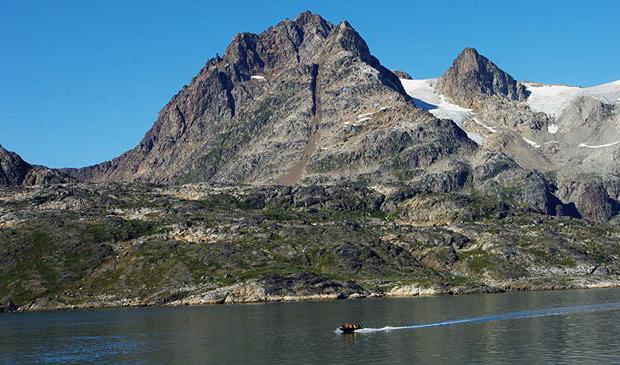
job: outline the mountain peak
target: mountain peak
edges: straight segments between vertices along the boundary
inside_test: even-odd
[[[467,70],[468,68],[473,69],[479,69],[490,62],[486,57],[480,55],[478,51],[474,48],[468,47],[463,49],[457,58],[455,59],[454,63],[460,65],[462,69]]]
[[[468,47],[463,50],[455,60],[452,65],[439,80],[437,88],[440,93],[451,98],[455,102],[464,106],[470,106],[478,99],[496,95],[511,100],[516,101],[525,100],[528,95],[526,88],[509,74],[500,68],[487,58],[479,53],[475,48]]]
[[[320,24],[321,23],[327,23],[327,21],[322,17],[320,15],[307,10],[302,12],[295,18],[294,22],[299,25],[304,25],[310,23]]]
[[[335,37],[338,45],[343,49],[351,52],[355,54],[365,61],[368,61],[371,56],[370,51],[365,41],[357,32],[347,21],[342,21],[337,27]]]

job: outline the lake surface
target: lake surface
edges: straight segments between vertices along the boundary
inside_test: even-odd
[[[0,314],[0,364],[168,364],[253,363],[293,364],[316,363],[371,363],[375,364],[446,363],[524,363],[620,363],[620,289],[593,289],[546,292],[525,292],[500,294],[415,298],[237,305],[218,305],[197,307],[116,309]],[[341,335],[334,332],[339,323],[354,320],[374,329],[355,335]],[[385,326],[401,327],[421,324],[432,324],[426,327],[385,330]]]

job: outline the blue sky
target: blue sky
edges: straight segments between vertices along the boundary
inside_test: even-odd
[[[365,1],[361,0],[267,1],[130,1],[0,0],[0,145],[17,152],[29,162],[54,167],[79,167],[111,159],[137,144],[156,118],[158,112],[173,95],[196,74],[208,58],[223,51],[235,33],[243,31],[259,32],[285,18],[293,18],[301,11],[309,9],[336,23],[346,18],[367,41],[372,52],[388,67],[407,71],[417,78],[437,77],[446,69],[462,48],[469,46],[476,48],[518,79],[588,86],[620,79],[620,1],[496,1]]]

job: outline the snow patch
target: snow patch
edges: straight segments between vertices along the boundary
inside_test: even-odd
[[[471,117],[471,109],[467,109],[447,101],[443,95],[436,94],[432,85],[433,85],[436,79],[414,80],[401,79],[401,82],[407,94],[414,98],[415,105],[420,108],[428,111],[435,116],[439,118],[450,119],[454,121],[457,125],[461,126],[463,121]]]
[[[522,137],[523,140],[530,145],[535,148],[537,148],[542,147],[539,144],[534,141],[531,140],[525,137]]]
[[[472,119],[475,123],[480,125],[486,129],[490,132],[492,133],[496,133],[497,131],[496,129],[485,124],[480,121],[476,118],[472,118]]]
[[[484,137],[477,133],[467,131],[462,128],[460,128],[464,130],[467,135],[469,139],[473,140],[476,144],[481,145],[484,143],[485,139]]]
[[[357,120],[353,122],[354,121],[348,121],[343,124],[346,126],[350,126],[357,127],[361,125],[363,123],[367,121],[372,120],[373,119],[369,117],[372,115],[376,113],[367,113],[359,115]]]
[[[559,128],[557,124],[552,124],[548,125],[547,129],[549,133],[554,134],[558,132]]]
[[[365,120],[370,119],[369,117],[377,113],[385,111],[389,109],[391,107],[386,106],[382,106],[378,111],[373,112],[369,112],[362,114],[358,115],[358,121],[365,119]]]
[[[620,144],[620,141],[616,141],[616,142],[606,144],[598,145],[589,145],[584,143],[580,143],[578,146],[580,147],[597,149],[598,148],[602,148],[616,146],[614,145]]]
[[[416,106],[420,108],[428,111],[434,116],[441,119],[450,119],[460,128],[466,133],[468,137],[479,145],[484,144],[484,138],[480,134],[469,132],[463,127],[463,122],[472,117],[472,110],[464,108],[458,105],[448,102],[444,96],[436,93],[433,86],[437,79],[412,80],[404,79],[400,79],[401,83],[407,94],[413,98]]]

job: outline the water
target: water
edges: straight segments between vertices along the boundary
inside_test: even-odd
[[[620,289],[597,289],[547,292],[532,292],[444,297],[364,300],[168,308],[145,308],[0,314],[0,364],[163,364],[260,363],[288,364],[319,363],[358,363],[391,364],[430,363],[434,364],[519,363],[620,363]],[[333,330],[340,322],[356,320],[369,329],[357,335],[339,335]]]

